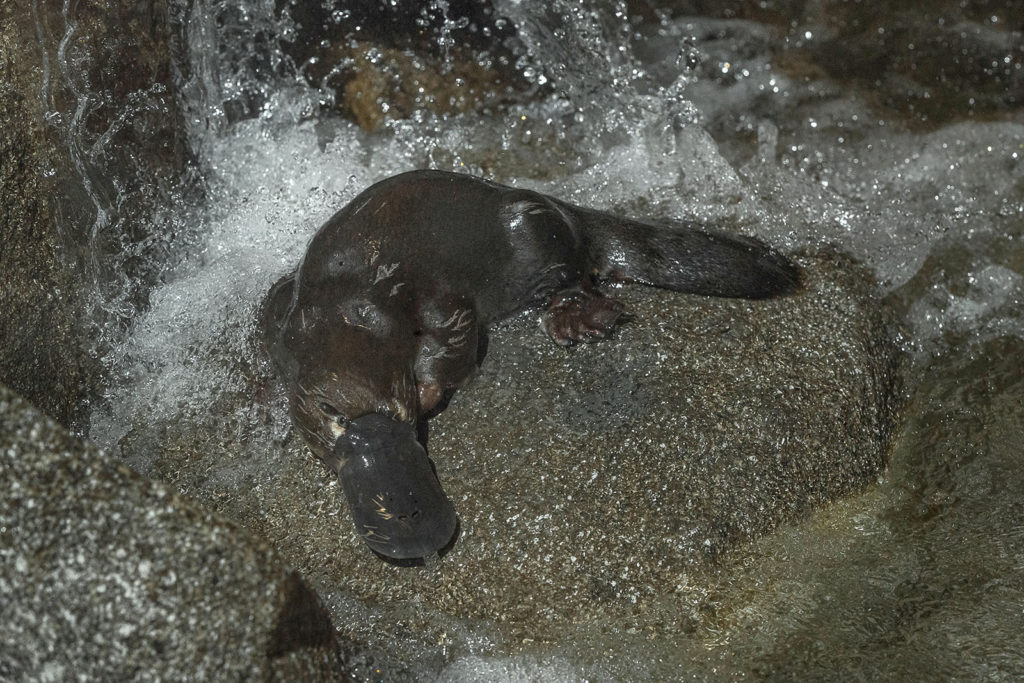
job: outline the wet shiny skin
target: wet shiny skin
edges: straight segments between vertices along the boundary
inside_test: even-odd
[[[337,458],[339,475],[357,528],[365,541],[375,552],[397,559],[419,558],[435,552],[451,540],[456,530],[457,518],[453,505],[442,489],[427,457],[426,451],[416,439],[415,429],[410,424],[400,423],[378,414],[372,413],[351,421],[332,449],[331,458]]]

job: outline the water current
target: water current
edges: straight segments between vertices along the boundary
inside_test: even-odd
[[[315,229],[366,185],[396,172],[425,167],[476,173],[594,207],[728,225],[790,250],[834,245],[871,267],[902,321],[909,365],[905,417],[888,467],[876,485],[752,544],[724,562],[708,585],[689,587],[714,607],[686,638],[646,638],[614,623],[570,630],[560,644],[507,644],[469,624],[450,623],[440,660],[433,643],[376,643],[403,653],[412,669],[450,680],[633,678],[1010,678],[1024,674],[1024,369],[1024,117],[1017,114],[934,123],[878,106],[867,90],[812,70],[780,69],[776,55],[792,41],[814,42],[827,28],[813,24],[786,27],[743,20],[681,18],[629,23],[623,4],[557,0],[546,4],[497,0],[496,11],[515,28],[516,67],[528,86],[519,100],[493,111],[442,116],[419,111],[411,118],[388,121],[374,134],[320,110],[333,96],[303,82],[301,68],[275,47],[295,27],[260,0],[197,0],[184,12],[190,74],[179,84],[207,190],[193,255],[167,272],[127,335],[111,336],[106,364],[113,378],[103,407],[94,413],[90,437],[115,453],[143,416],[177,420],[183,429],[223,406],[240,439],[252,436],[252,415],[231,413],[231,396],[246,391],[245,371],[227,358],[254,359],[250,339],[256,307],[272,282],[294,266]],[[253,438],[254,462],[273,467],[267,451],[287,428],[283,416],[267,418],[265,443]],[[433,3],[436,35],[443,49],[453,40],[445,3]],[[332,609],[362,611],[372,621],[375,610],[338,599]],[[241,476],[227,466],[211,474],[237,484]],[[130,464],[150,473],[157,465],[137,458]]]

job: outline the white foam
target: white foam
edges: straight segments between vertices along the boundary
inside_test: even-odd
[[[443,670],[437,679],[440,683],[470,683],[474,682],[489,683],[508,683],[557,681],[561,683],[571,683],[588,680],[573,665],[561,658],[539,658],[528,656],[506,657],[486,657],[471,655],[457,660]]]
[[[406,161],[376,154],[375,163],[365,163],[361,135],[354,126],[341,128],[335,141],[321,151],[313,125],[305,124],[271,133],[256,123],[241,126],[209,146],[210,196],[205,216],[205,243],[196,257],[166,275],[167,284],[153,290],[149,310],[136,320],[130,335],[106,360],[117,379],[110,391],[110,406],[95,413],[90,436],[103,446],[113,447],[146,411],[153,417],[172,418],[187,406],[200,413],[216,396],[245,388],[237,366],[252,356],[251,338],[259,304],[272,283],[296,266],[311,235],[332,213],[378,177],[405,169]]]

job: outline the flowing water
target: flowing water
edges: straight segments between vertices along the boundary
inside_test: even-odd
[[[882,109],[865,90],[814,72],[778,68],[775,57],[784,43],[814,40],[821,26],[780,27],[740,20],[666,19],[631,25],[621,4],[558,0],[544,6],[519,0],[496,1],[497,13],[515,26],[516,67],[529,87],[516,103],[491,113],[438,116],[421,111],[371,134],[320,110],[335,97],[301,81],[301,68],[273,46],[296,27],[260,0],[172,2],[189,42],[181,86],[191,142],[204,170],[207,196],[184,261],[168,268],[127,335],[108,330],[110,388],[91,425],[91,437],[116,453],[141,413],[187,421],[247,389],[245,373],[223,358],[253,359],[249,340],[256,307],[269,286],[297,262],[316,227],[363,188],[392,173],[423,167],[472,172],[600,208],[728,225],[790,250],[835,245],[871,267],[902,318],[909,356],[906,417],[888,467],[878,484],[763,539],[724,561],[708,584],[686,586],[707,607],[686,639],[649,638],[613,623],[569,630],[560,644],[489,647],[494,638],[469,624],[452,624],[438,662],[435,644],[396,645],[427,678],[488,680],[681,677],[834,678],[1012,678],[1024,675],[1024,375],[1024,116],[1018,114],[937,124]],[[445,54],[458,27],[444,2],[435,2],[432,28]],[[186,209],[161,217],[164,226],[198,219]],[[240,434],[251,427],[252,415],[234,415]],[[272,436],[287,428],[281,417],[265,427]],[[133,466],[151,472],[154,463],[136,459]]]

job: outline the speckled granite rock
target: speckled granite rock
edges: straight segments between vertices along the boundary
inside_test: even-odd
[[[326,611],[306,584],[269,549],[247,539],[244,531],[171,492],[165,485],[151,483],[69,434],[0,384],[0,680],[99,680],[158,679],[178,680],[331,679],[348,672]]]
[[[384,565],[356,536],[339,487],[290,431],[282,398],[251,391],[226,396],[215,387],[195,387],[190,400],[217,410],[162,405],[163,415],[141,403],[146,393],[128,394],[121,409],[136,415],[135,426],[117,444],[127,460],[214,507],[272,544],[311,581],[330,608],[340,631],[360,642],[389,642],[391,650],[446,643],[447,634],[471,624],[496,642],[558,641],[568,629],[612,621],[671,634],[691,630],[693,615],[684,595],[722,555],[819,505],[872,483],[884,465],[894,418],[898,359],[891,322],[868,277],[842,257],[806,258],[807,288],[795,297],[760,302],[703,298],[635,286],[617,290],[635,317],[609,340],[568,350],[553,345],[537,327],[535,312],[493,329],[481,371],[430,424],[427,448],[461,518],[461,536],[451,551],[428,569]],[[198,384],[228,358],[189,359]],[[444,665],[443,647],[435,652],[396,652],[397,658]]]

